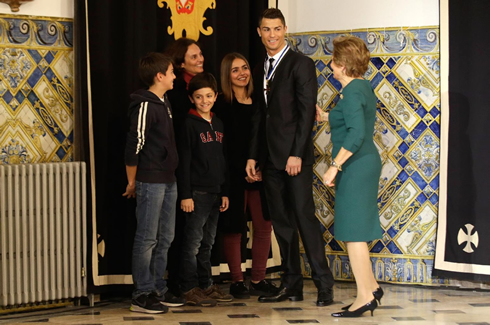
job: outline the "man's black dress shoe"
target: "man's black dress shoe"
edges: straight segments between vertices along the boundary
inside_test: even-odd
[[[316,305],[321,307],[323,306],[327,306],[333,303],[333,290],[332,288],[329,288],[325,289],[320,289],[318,292],[318,299],[317,297]]]
[[[284,287],[277,293],[278,294],[272,295],[260,296],[258,299],[259,302],[279,302],[284,301],[288,299],[292,301],[303,301],[303,296],[302,292],[295,291],[291,291]]]

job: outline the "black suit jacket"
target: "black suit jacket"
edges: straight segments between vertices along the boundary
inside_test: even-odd
[[[254,89],[255,99],[259,105],[252,122],[250,149],[250,158],[259,161],[259,165],[263,166],[268,157],[276,169],[281,170],[285,169],[287,161],[290,156],[297,156],[302,158],[303,165],[312,165],[314,161],[312,133],[316,110],[317,94],[317,81],[314,63],[311,59],[299,53],[289,49],[276,68],[275,74],[270,86],[267,104],[265,101],[263,88],[264,66],[262,62],[254,68]]]

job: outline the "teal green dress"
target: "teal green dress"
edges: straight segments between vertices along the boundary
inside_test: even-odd
[[[331,140],[333,144],[332,159],[336,157],[342,147],[354,154],[341,166],[343,170],[338,172],[335,182],[335,203],[334,236],[335,240],[358,242],[365,242],[381,238],[382,234],[379,217],[377,202],[379,180],[381,172],[381,160],[373,139],[376,110],[376,97],[368,80],[354,79],[343,90],[342,98],[331,111],[329,117],[331,132]]]

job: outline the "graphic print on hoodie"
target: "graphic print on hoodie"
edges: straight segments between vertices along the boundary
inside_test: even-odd
[[[170,183],[176,181],[175,172],[179,162],[176,145],[170,104],[165,95],[164,101],[153,93],[147,90],[139,90],[130,95],[132,101],[129,108],[130,122],[130,129],[127,136],[125,155],[125,164],[129,166],[137,166],[136,180],[141,182],[150,183]]]
[[[202,118],[195,109],[191,109],[188,114],[184,122],[179,145],[179,152],[180,164],[177,173],[179,195],[181,199],[185,199],[192,198],[192,191],[196,190],[213,193],[220,193],[224,196],[227,196],[228,189],[226,160],[225,162],[223,123],[211,112],[211,123]]]

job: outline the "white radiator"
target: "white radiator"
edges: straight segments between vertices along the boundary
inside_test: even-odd
[[[84,162],[71,162],[67,163],[54,163],[7,165],[0,165],[0,306],[12,306],[86,296],[87,286],[85,273],[86,267],[86,169]]]

